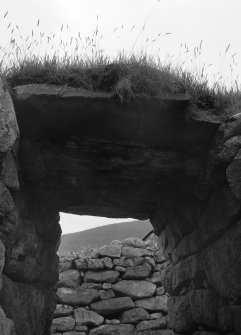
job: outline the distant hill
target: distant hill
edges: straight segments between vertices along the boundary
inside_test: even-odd
[[[153,229],[148,219],[142,221],[134,220],[136,221],[123,222],[115,224],[112,224],[91,229],[79,232],[68,234],[62,235],[61,242],[59,249],[59,252],[78,251],[85,247],[90,248],[97,248],[109,243],[114,240],[122,240],[128,237],[136,237],[143,238]]]

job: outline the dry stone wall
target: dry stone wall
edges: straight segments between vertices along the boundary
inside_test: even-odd
[[[64,269],[72,273],[71,285],[75,285],[85,292],[80,300],[75,287],[58,287],[58,294],[60,301],[74,309],[80,308],[79,315],[94,312],[100,315],[97,320],[113,320],[108,308],[112,299],[118,299],[118,318],[123,313],[130,313],[137,308],[142,309],[143,327],[166,319],[167,325],[177,333],[194,334],[226,334],[239,335],[241,327],[241,159],[241,114],[237,113],[225,121],[216,114],[225,115],[225,110],[193,111],[188,97],[141,98],[130,104],[121,104],[114,93],[90,92],[83,89],[45,85],[23,85],[12,89],[13,101],[5,85],[0,80],[0,335],[46,335],[51,324],[56,302],[55,285],[59,278],[57,252],[61,231],[59,224],[59,212],[64,211],[77,214],[144,219],[149,218],[159,239],[158,248],[162,250],[167,260],[156,279],[156,269],[163,264],[148,264],[148,255],[138,254],[143,247],[122,246],[121,253],[96,257],[94,263],[99,269],[89,269],[92,263],[82,264],[77,258],[74,263],[87,269],[69,268]],[[111,333],[140,331],[137,327],[139,323],[108,324],[103,321],[98,327],[103,334]],[[162,286],[167,296],[168,317],[164,314],[153,321],[151,316],[146,321],[147,313],[151,315],[157,311],[149,310],[153,299],[157,300],[164,296]],[[144,258],[143,264],[114,264],[114,260]],[[168,333],[169,329],[147,330],[142,330],[143,334]],[[140,297],[139,287],[148,294],[154,293],[151,297]],[[156,281],[143,279],[150,270]],[[73,313],[70,322],[74,329],[76,320]],[[86,306],[94,306],[95,310],[86,310]],[[159,280],[162,285],[153,291]],[[137,280],[140,286],[134,285]]]
[[[78,335],[125,334],[141,334],[145,335],[152,334],[172,334],[167,329],[168,325],[167,310],[167,297],[160,274],[169,263],[159,251],[153,240],[145,241],[135,238],[128,238],[122,241],[114,241],[109,245],[104,246],[84,257],[74,253],[60,257],[60,274],[57,291],[58,304],[55,311],[51,329],[52,334]]]
[[[0,335],[43,335],[49,328],[55,307],[55,297],[54,284],[58,279],[58,257],[56,253],[61,232],[58,214],[40,203],[34,204],[29,198],[24,186],[20,169],[18,152],[20,135],[13,103],[11,96],[0,79]]]

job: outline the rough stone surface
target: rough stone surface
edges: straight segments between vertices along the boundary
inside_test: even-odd
[[[148,277],[149,277],[151,270],[151,266],[147,263],[145,263],[145,264],[133,267],[128,268],[125,273],[123,277],[125,279],[144,279]]]
[[[4,87],[2,80],[0,78],[0,152],[6,152],[12,149],[13,146],[16,140],[19,135],[19,131],[18,127],[14,108],[13,103],[11,97],[9,93]]]
[[[112,270],[107,270],[105,271],[96,272],[92,271],[88,271],[86,272],[84,277],[84,281],[88,283],[94,282],[95,283],[105,283],[103,282],[109,283],[113,283],[117,281],[119,277],[120,273],[116,271]]]
[[[189,332],[197,330],[198,325],[202,325],[209,328],[215,329],[217,326],[217,316],[218,296],[212,291],[207,289],[205,290],[196,290],[188,292],[186,295],[180,296],[176,296],[170,297],[168,301],[169,319],[170,327],[174,329],[177,332]]]
[[[131,335],[133,334],[135,329],[133,325],[124,324],[121,324],[117,325],[103,325],[90,331],[90,335],[114,335],[112,334],[121,335]]]
[[[104,265],[102,260],[100,259],[90,259],[82,258],[84,259],[79,259],[75,260],[75,265],[77,269],[81,271],[86,270],[100,270],[104,269]]]
[[[175,319],[175,327],[188,332],[204,329],[211,329],[215,332],[227,333],[237,331],[238,309],[240,302],[240,274],[239,229],[241,192],[240,159],[241,114],[233,116],[224,122],[218,115],[217,111],[193,110],[189,99],[185,96],[155,98],[139,97],[129,103],[120,103],[116,94],[109,92],[98,92],[65,86],[43,85],[23,85],[15,89],[14,105],[20,129],[21,136],[19,140],[16,120],[10,95],[0,83],[0,237],[5,246],[5,257],[4,272],[12,281],[3,280],[0,304],[6,316],[14,320],[18,335],[39,335],[47,332],[54,310],[54,284],[58,279],[58,259],[56,255],[61,231],[59,224],[59,212],[63,211],[76,214],[115,217],[151,218],[155,234],[159,237],[158,246],[163,256],[154,258],[157,265],[165,264],[164,258],[169,258],[169,263],[160,267],[155,265],[155,271],[160,273],[160,281],[153,275],[155,282],[164,286],[170,296],[170,320]],[[128,257],[130,263],[113,265],[125,268],[142,265],[149,256],[150,265],[154,268],[152,257],[156,249],[149,243],[130,239],[122,243],[117,242],[110,244],[122,249],[122,257],[117,253],[103,261],[104,269],[110,270],[116,258]],[[72,258],[61,264],[61,271],[70,269],[80,254],[72,254]],[[78,285],[74,291],[79,295],[82,289]],[[85,295],[86,308],[90,308],[90,302]],[[19,191],[17,174],[18,170],[21,177]],[[122,279],[124,269],[116,280]],[[133,257],[141,254],[140,261]],[[157,295],[151,299],[165,297]],[[98,291],[94,296],[99,299]]]
[[[241,283],[239,279],[241,276],[241,242],[240,244],[241,236],[241,221],[240,221],[224,234],[222,238],[213,244],[204,251],[205,269],[206,274],[208,279],[210,283],[222,297],[231,298],[241,298]]]
[[[3,181],[5,185],[9,188],[13,190],[18,190],[19,188],[19,183],[18,178],[17,169],[13,154],[10,152],[8,152],[3,162],[3,165],[1,175]]]
[[[93,326],[97,326],[101,325],[104,321],[104,319],[102,316],[95,312],[86,310],[85,308],[79,308],[74,310],[74,314],[77,326],[84,325]]]
[[[167,296],[163,295],[165,296],[157,296],[150,298],[146,299],[138,300],[135,301],[135,306],[138,307],[143,308],[150,312],[161,311],[165,313],[167,313]]]
[[[77,290],[79,289],[63,288],[59,288],[57,291],[57,295],[58,301],[59,303],[66,304],[72,306],[83,306],[88,305],[94,301],[98,299],[99,295],[98,291],[94,289],[83,289]]]
[[[78,286],[79,286],[80,282],[80,275],[79,271],[73,269],[69,269],[69,270],[64,271],[60,273],[59,279],[58,286],[70,288],[74,288]]]
[[[115,294],[112,289],[107,289],[109,290],[100,290],[99,292],[101,301],[102,300],[103,300],[115,297]]]
[[[21,283],[17,283],[12,281],[5,276],[3,276],[3,287],[0,293],[0,297],[1,305],[6,314],[13,320],[16,331],[18,335],[41,335],[47,330],[51,323],[51,316],[53,315],[55,308],[55,297],[54,292],[48,291],[42,286],[37,286]]]
[[[52,323],[51,327],[51,331],[55,332],[62,331],[69,331],[73,330],[75,325],[75,321],[74,318],[70,317],[58,317],[60,318],[55,318]]]
[[[5,248],[1,240],[0,241],[0,291],[2,287],[2,273],[5,261]]]
[[[126,295],[129,296],[134,299],[152,297],[156,289],[156,285],[148,281],[139,280],[133,281],[135,280],[122,280],[112,286],[112,289],[116,292],[122,295]]]
[[[152,256],[154,255],[153,251],[148,250],[146,249],[130,247],[123,247],[122,250],[122,256],[129,258],[139,257],[148,256]]]
[[[14,325],[12,320],[6,317],[5,313],[4,312],[0,306],[0,334],[3,335],[15,335]]]
[[[114,298],[96,302],[91,304],[91,309],[104,316],[119,313],[124,311],[135,307],[134,303],[130,297],[121,297],[119,298]]]
[[[145,309],[141,308],[134,308],[127,311],[123,312],[120,319],[121,323],[125,323],[129,324],[136,323],[140,321],[147,320],[149,319],[149,314]]]
[[[161,329],[166,327],[166,318],[164,317],[159,318],[154,320],[141,321],[136,327],[136,330],[139,331],[143,331],[153,329]]]
[[[117,258],[119,258],[121,255],[121,246],[117,244],[113,244],[111,245],[107,245],[103,246],[98,250],[100,255],[104,257]]]
[[[54,316],[55,318],[60,317],[68,316],[72,314],[73,314],[73,307],[67,305],[57,304],[56,307],[54,314]]]

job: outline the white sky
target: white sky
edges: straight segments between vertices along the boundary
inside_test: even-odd
[[[143,49],[151,54],[158,54],[161,59],[166,59],[167,53],[175,63],[185,61],[185,66],[191,68],[201,68],[204,63],[212,81],[215,74],[215,79],[223,80],[227,85],[237,79],[240,85],[238,75],[241,71],[241,0],[123,0],[0,0],[0,40],[2,45],[8,45],[10,29],[6,28],[11,22],[11,30],[15,25],[14,38],[20,35],[24,38],[33,32],[33,39],[42,32],[50,35],[56,33],[55,41],[60,37],[70,42],[71,36],[77,36],[79,31],[82,37],[91,36],[97,24],[99,28],[97,44],[100,49],[104,49],[107,54],[113,55],[118,50],[124,50],[127,54],[133,49],[138,50]],[[81,224],[86,229],[93,227],[94,221],[85,217],[84,219],[74,216],[70,219],[63,215],[61,220],[64,233],[80,230],[80,224],[75,222],[81,220]],[[202,39],[202,54],[195,60],[193,52],[194,47],[199,45]],[[188,46],[189,52],[185,53],[184,43]],[[3,15],[8,11],[6,18],[2,21]],[[39,27],[35,27],[39,18],[40,20]],[[59,31],[63,23],[63,32]],[[38,53],[47,51],[38,49]],[[224,52],[230,43],[227,53]],[[155,42],[149,42],[157,38]],[[54,43],[53,48],[58,47]],[[98,222],[104,222],[101,218]],[[19,32],[15,26],[19,27]]]
[[[63,235],[64,234],[66,234],[75,232],[89,229],[105,225],[118,223],[121,222],[129,221],[134,220],[130,218],[126,219],[119,219],[100,217],[88,216],[84,216],[72,215],[64,213],[60,213],[60,221]]]

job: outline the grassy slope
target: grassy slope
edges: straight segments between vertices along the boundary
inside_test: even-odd
[[[152,229],[152,227],[148,220],[143,221],[139,221],[135,221],[125,222],[121,223],[108,225],[91,229],[88,230],[70,234],[62,235],[61,244],[59,248],[60,252],[74,251],[76,252],[81,249],[85,247],[99,247],[103,245],[108,244],[113,240],[122,240],[127,237],[135,237],[144,238]]]

